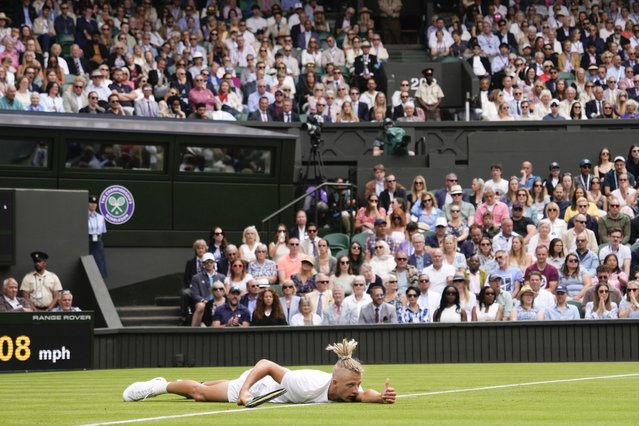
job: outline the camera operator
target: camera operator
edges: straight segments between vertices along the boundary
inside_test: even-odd
[[[399,156],[414,155],[414,153],[408,150],[408,144],[410,141],[410,137],[406,135],[404,129],[395,126],[394,122],[390,118],[386,118],[383,122],[380,130],[373,143],[373,156],[379,156],[383,154]]]

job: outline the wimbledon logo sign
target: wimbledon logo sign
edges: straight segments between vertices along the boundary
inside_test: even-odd
[[[135,207],[135,201],[133,196],[127,188],[119,185],[112,185],[105,189],[100,196],[99,201],[99,208],[101,213],[108,223],[118,225],[126,223],[133,215]]]

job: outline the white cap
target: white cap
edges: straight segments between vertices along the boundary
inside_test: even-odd
[[[435,227],[441,226],[446,227],[447,225],[447,221],[445,217],[440,217],[436,219]]]
[[[215,259],[212,253],[208,252],[206,252],[202,257],[202,262],[206,262],[208,260],[212,260],[214,261]]]

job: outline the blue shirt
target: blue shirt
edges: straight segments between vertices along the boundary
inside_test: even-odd
[[[521,286],[524,280],[523,275],[521,269],[513,267],[508,267],[505,271],[498,268],[491,271],[488,275],[493,274],[497,275],[501,277],[501,292],[507,292],[512,294],[516,287],[514,282],[519,282]]]
[[[247,307],[240,304],[238,304],[235,310],[232,310],[227,303],[217,308],[213,316],[213,321],[219,321],[222,326],[226,326],[229,320],[234,316],[238,316],[238,320],[241,325],[244,321],[250,323],[251,315]]]
[[[580,269],[582,269],[590,275],[592,276],[596,276],[596,269],[600,263],[598,256],[594,252],[587,250],[583,255],[579,254],[576,250],[570,252],[574,254],[579,258],[580,264]]]
[[[558,321],[561,320],[580,320],[580,315],[577,308],[573,305],[567,304],[564,310],[559,309],[557,305],[553,307],[546,310],[544,315],[546,320]]]

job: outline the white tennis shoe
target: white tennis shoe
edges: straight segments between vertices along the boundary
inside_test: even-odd
[[[148,381],[140,382],[135,382],[126,388],[123,393],[123,400],[126,402],[138,401],[153,397],[166,392],[167,380],[162,377],[157,377]]]

